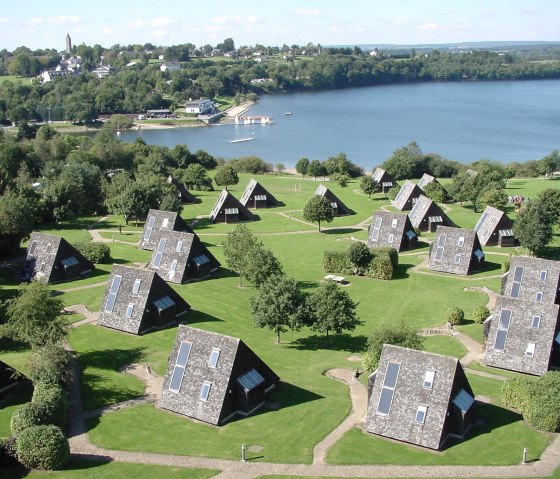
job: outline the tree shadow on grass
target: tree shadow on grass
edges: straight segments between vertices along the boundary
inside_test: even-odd
[[[190,309],[185,316],[183,316],[179,322],[181,324],[192,325],[192,324],[208,322],[223,322],[223,320],[198,310]]]
[[[346,235],[357,232],[364,231],[360,228],[349,227],[345,228],[322,228],[320,232],[329,235]]]
[[[126,349],[112,349],[90,350],[85,352],[79,353],[78,358],[82,368],[89,367],[111,370],[117,370],[122,366],[138,362],[145,357],[145,348],[141,347]]]
[[[92,370],[87,370],[82,373],[82,393],[84,410],[94,410],[101,407],[137,398],[142,394],[135,390],[129,389],[121,384],[118,385]]]
[[[300,350],[311,350],[313,351],[322,349],[339,351],[356,352],[360,352],[365,350],[367,341],[367,337],[362,335],[353,336],[349,334],[340,334],[327,337],[323,335],[314,335],[296,339],[287,347]]]
[[[447,441],[441,451],[449,449],[471,439],[482,435],[489,434],[494,430],[522,420],[522,417],[517,413],[508,409],[494,405],[477,401],[475,404],[475,424],[471,428],[463,439],[457,438],[452,438]]]
[[[398,280],[405,279],[410,277],[408,270],[412,269],[415,265],[411,264],[400,264],[394,269],[392,281],[393,280]]]

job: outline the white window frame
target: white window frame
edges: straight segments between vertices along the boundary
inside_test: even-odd
[[[139,294],[139,292],[141,285],[142,281],[140,278],[136,278],[133,285],[132,292],[134,294]]]
[[[527,345],[526,349],[525,354],[526,357],[533,358],[535,353],[536,343],[530,342]]]
[[[544,293],[542,291],[538,291],[535,295],[535,301],[537,302],[541,302],[543,301]]]
[[[424,404],[419,404],[416,412],[415,419],[415,423],[421,425],[425,424],[426,417],[427,415],[428,405]],[[422,414],[421,419],[420,421],[419,419],[419,414]]]
[[[464,236],[460,236],[458,240],[457,246],[459,247],[463,247],[465,242],[465,238]]]
[[[461,259],[462,255],[460,254],[456,254],[454,257],[454,264],[459,264],[461,263]]]
[[[540,315],[535,315],[532,317],[531,328],[534,329],[540,329],[541,317]]]
[[[395,219],[392,219],[391,228],[396,228],[398,223],[398,219],[397,218],[393,218]]]
[[[131,318],[134,308],[134,304],[130,303],[129,303],[126,310],[125,315],[126,318]]]
[[[177,252],[181,252],[183,245],[183,241],[181,240],[180,239],[177,243],[175,251]]]
[[[390,244],[394,243],[394,236],[393,234],[389,234],[388,239],[388,243]]]
[[[426,389],[433,389],[433,386],[435,378],[436,371],[432,370],[427,370],[425,374],[425,375],[422,387]]]
[[[546,281],[547,277],[548,270],[541,270],[539,276],[539,280],[542,281]]]
[[[200,401],[208,401],[208,399],[210,392],[212,384],[210,381],[204,380],[200,390],[199,397]]]
[[[212,350],[208,361],[208,365],[213,368],[216,368],[218,363],[221,351],[221,349],[217,348],[213,348]],[[215,358],[214,360],[212,359]]]

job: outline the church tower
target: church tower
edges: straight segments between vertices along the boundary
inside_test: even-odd
[[[72,53],[72,43],[71,38],[69,34],[67,34],[66,39],[66,52],[71,55]]]

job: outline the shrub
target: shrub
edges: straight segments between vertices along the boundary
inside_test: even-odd
[[[352,243],[352,244],[347,251],[348,260],[354,265],[358,268],[367,264],[371,258],[371,254],[366,244],[359,241]]]
[[[396,185],[387,192],[387,196],[390,201],[394,201],[399,192],[401,187],[398,185]]]
[[[50,424],[50,418],[47,410],[43,407],[41,403],[30,402],[21,405],[13,413],[10,424],[11,434],[17,437],[25,430],[30,427]]]
[[[62,428],[66,425],[67,411],[67,398],[66,393],[60,385],[55,385],[47,383],[37,383],[35,387],[32,399],[32,403],[40,404],[43,409],[45,414],[48,418],[48,422]]]
[[[504,273],[505,273],[509,272],[511,259],[510,257],[509,259],[503,262],[501,267],[501,271]]]
[[[15,444],[16,437],[12,436],[5,439],[0,439],[0,466],[12,466],[18,464],[16,453]]]
[[[323,270],[326,272],[335,272],[343,274],[353,274],[353,269],[346,252],[325,251],[323,255]]]
[[[35,384],[40,383],[60,384],[65,382],[68,378],[70,370],[70,354],[59,344],[47,344],[34,350],[30,356],[29,365],[30,372],[29,377]]]
[[[472,316],[475,323],[481,324],[487,319],[490,314],[490,313],[489,309],[485,306],[479,306],[474,309],[472,313]]]
[[[518,377],[507,379],[504,383],[501,390],[501,398],[504,404],[521,412],[525,407],[528,397],[527,389],[530,382],[535,381],[532,378]]]
[[[392,279],[393,273],[393,266],[391,261],[389,255],[384,256],[377,256],[371,261],[367,270],[366,275],[371,278],[379,279],[384,280],[388,280]]]
[[[388,255],[394,269],[398,268],[399,260],[398,251],[394,248],[390,247],[377,247],[370,250],[373,255],[376,256],[384,255]]]
[[[61,469],[66,463],[70,456],[70,451],[68,442],[59,427],[52,425],[42,425],[26,428],[16,439],[16,448],[18,460],[26,467],[35,469],[54,470]]]
[[[463,323],[464,321],[464,311],[457,307],[451,307],[446,311],[445,316],[446,321],[452,325],[459,325]]]
[[[74,246],[86,259],[93,263],[108,263],[110,260],[110,250],[109,246],[103,243],[90,241],[86,242],[75,243]]]

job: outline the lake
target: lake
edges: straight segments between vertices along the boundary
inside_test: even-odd
[[[186,144],[191,151],[202,149],[217,157],[229,158],[254,155],[269,163],[293,166],[300,157],[323,160],[342,151],[353,162],[369,170],[389,157],[394,150],[412,141],[416,141],[424,153],[432,152],[466,164],[485,157],[505,163],[539,159],[560,146],[560,80],[537,81],[514,81],[402,84],[317,92],[306,92],[262,96],[246,115],[265,115],[273,117],[273,125],[222,125],[127,132],[120,137],[125,141],[133,141],[138,135],[149,144],[172,147],[177,144]],[[233,143],[229,141],[252,137],[255,140]]]

